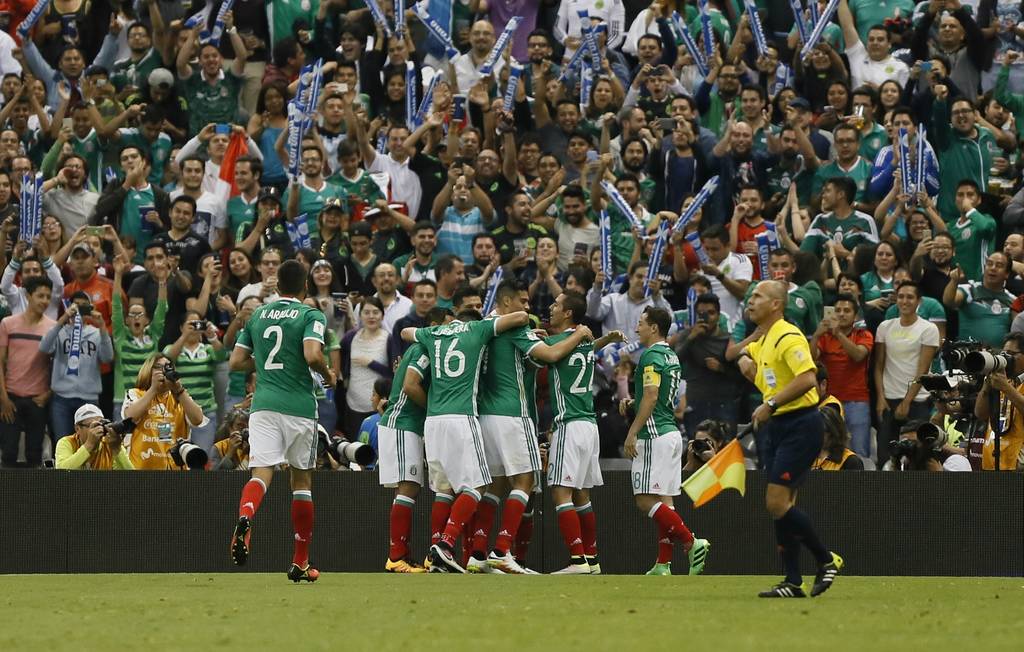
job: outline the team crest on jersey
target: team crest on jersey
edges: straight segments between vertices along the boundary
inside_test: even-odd
[[[803,298],[799,297],[796,297],[794,301],[795,304],[798,308],[803,309],[805,308],[806,304]]]
[[[322,322],[316,321],[313,326],[313,330],[315,334],[322,336],[324,335],[324,325]]]

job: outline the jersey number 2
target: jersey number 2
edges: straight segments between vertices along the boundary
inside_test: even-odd
[[[278,325],[271,325],[266,328],[263,333],[263,338],[266,339],[274,338],[274,344],[264,364],[264,370],[279,370],[284,368],[284,364],[279,362],[275,362],[275,357],[278,353],[281,347],[283,339],[283,333],[282,328]]]

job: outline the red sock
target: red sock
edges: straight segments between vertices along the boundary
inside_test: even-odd
[[[408,541],[410,535],[412,522],[412,513],[415,502],[414,498],[398,495],[393,502],[390,514],[390,544],[389,557],[391,561],[398,561],[408,556],[409,552]]]
[[[432,506],[430,519],[431,537],[431,545],[437,544],[440,540],[450,513],[453,496],[446,494],[436,494]]]
[[[575,508],[579,519],[581,530],[584,552],[587,556],[597,556],[596,527],[596,516],[589,502],[584,505]]]
[[[466,523],[472,516],[480,499],[478,494],[474,491],[463,491],[453,503],[450,514],[440,541],[453,550],[456,540],[463,531]]]
[[[650,511],[648,515],[656,521],[663,530],[664,534],[671,540],[678,540],[683,543],[684,549],[688,549],[692,545],[693,539],[693,535],[676,512],[674,510],[663,503],[657,503]]]
[[[294,533],[294,546],[293,563],[304,569],[308,564],[308,550],[312,538],[314,518],[314,506],[312,500],[311,491],[305,490],[293,491],[293,498],[291,510],[291,514]]]
[[[657,563],[662,564],[671,563],[673,554],[673,543],[667,531],[662,525],[658,524],[658,552]]]
[[[471,529],[472,541],[471,553],[486,555],[488,551],[488,543],[498,505],[499,498],[487,492],[478,504]]]
[[[516,489],[510,492],[503,509],[501,527],[495,545],[495,550],[502,556],[508,553],[519,529],[529,497],[524,491]]]
[[[572,557],[578,557],[584,555],[584,547],[581,535],[581,525],[579,517],[572,504],[573,503],[565,503],[560,505],[556,506],[556,510],[558,525],[563,537],[564,542]]]
[[[514,556],[517,562],[523,565],[525,562],[529,546],[532,539],[534,524],[534,515],[531,510],[530,512],[524,513],[515,539]]]
[[[252,520],[259,507],[266,492],[266,488],[263,482],[256,478],[251,478],[243,488],[239,505],[239,517],[245,516]]]

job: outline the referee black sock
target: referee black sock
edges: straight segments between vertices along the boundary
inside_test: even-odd
[[[782,558],[786,582],[798,586],[802,583],[802,578],[800,573],[799,562],[800,544],[780,520],[775,520],[774,524],[777,541]]]
[[[819,538],[808,515],[794,505],[777,523],[787,530],[796,540],[807,548],[815,558],[819,565],[826,564],[831,560],[831,556]]]

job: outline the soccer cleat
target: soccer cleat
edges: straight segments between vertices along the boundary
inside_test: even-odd
[[[423,565],[422,567],[428,572],[430,572],[431,568],[431,564],[430,555],[429,550],[424,560]]]
[[[689,566],[689,575],[693,576],[701,574],[703,572],[707,558],[711,545],[709,541],[705,539],[694,539],[693,544],[688,552]]]
[[[649,570],[644,574],[648,576],[668,576],[672,575],[670,562],[665,563],[657,563]]]
[[[506,553],[502,557],[492,551],[488,557],[487,562],[491,567],[496,569],[505,574],[539,574],[534,571],[522,567],[513,557],[510,553]]]
[[[430,572],[448,572],[461,574],[467,572],[458,563],[453,556],[452,552],[439,544],[431,545],[430,552],[430,561],[431,563]]]
[[[561,575],[584,574],[591,575],[591,570],[589,564],[585,561],[581,563],[572,563],[563,569],[550,573],[553,575],[557,574]]]
[[[820,567],[815,579],[810,595],[815,597],[823,593],[830,588],[835,578],[840,572],[844,564],[843,559],[836,553],[830,552],[832,560]]]
[[[245,516],[240,516],[238,520],[232,536],[231,549],[231,556],[235,565],[240,566],[245,565],[248,557],[251,534],[251,524],[249,518]]]
[[[428,570],[408,560],[402,559],[396,561],[392,561],[388,559],[385,566],[386,572],[395,573],[424,573]]]
[[[601,574],[601,568],[596,555],[592,556],[586,556],[585,558],[589,566],[590,570],[590,574],[599,575]]]
[[[757,597],[766,598],[805,598],[807,596],[802,585],[800,586],[784,581],[767,590],[760,592]]]
[[[301,568],[296,564],[293,563],[287,574],[288,578],[296,583],[303,581],[313,583],[319,578],[319,571],[308,564],[305,568]]]
[[[486,559],[478,559],[471,557],[467,564],[466,569],[469,574],[504,574],[504,572],[496,568],[490,566]]]

